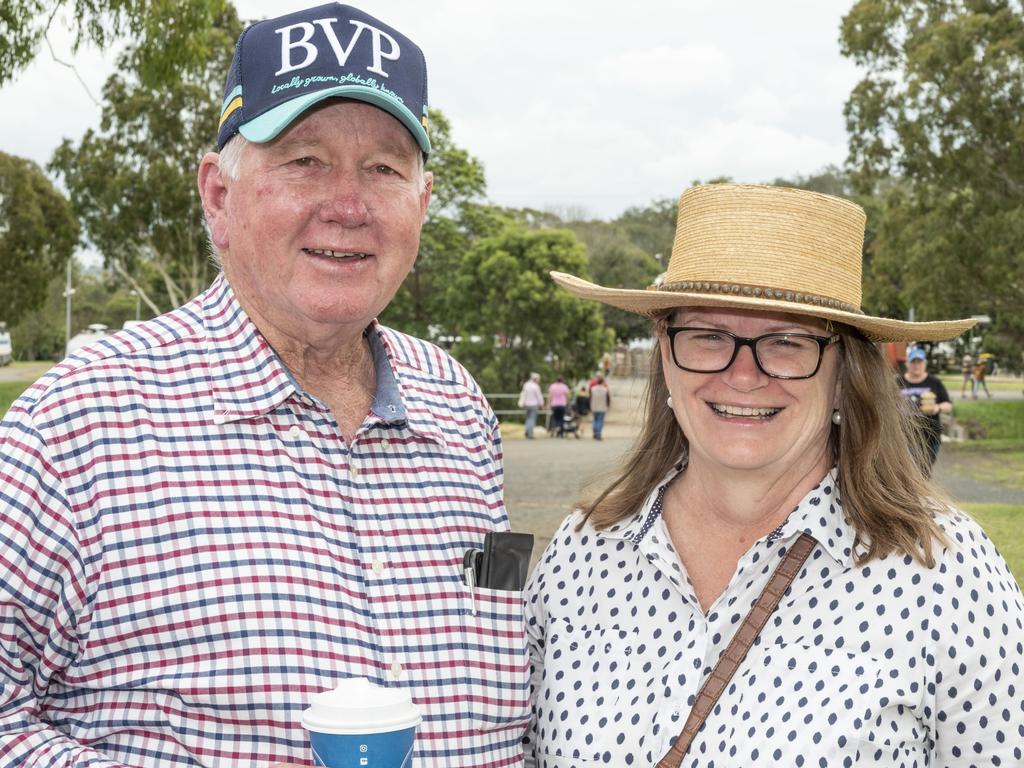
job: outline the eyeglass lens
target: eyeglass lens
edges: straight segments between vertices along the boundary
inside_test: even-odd
[[[812,376],[819,366],[822,347],[816,336],[777,333],[764,335],[752,340],[755,354],[760,367],[767,375],[785,378],[800,378]],[[727,368],[734,359],[738,344],[744,343],[729,333],[712,329],[685,328],[674,329],[673,350],[676,363],[681,367],[696,372],[718,372]]]

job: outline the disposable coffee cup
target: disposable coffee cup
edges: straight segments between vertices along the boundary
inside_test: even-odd
[[[335,689],[314,695],[302,718],[302,725],[308,731],[314,765],[330,768],[411,768],[415,730],[422,720],[420,712],[406,691],[375,685],[365,678],[351,678],[342,681]]]

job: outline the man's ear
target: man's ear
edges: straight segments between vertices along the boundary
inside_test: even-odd
[[[219,162],[220,157],[217,153],[209,152],[203,158],[199,167],[197,181],[204,214],[210,233],[212,243],[217,250],[222,251],[227,250],[229,243],[226,210],[226,200],[228,190],[220,173]]]
[[[433,178],[433,173],[425,170],[424,175],[424,185],[420,200],[421,206],[421,222],[425,219],[431,198],[432,194]]]

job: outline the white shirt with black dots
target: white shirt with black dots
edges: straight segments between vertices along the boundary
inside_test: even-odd
[[[853,560],[854,531],[845,521],[832,472],[802,500],[783,525],[759,541],[742,557],[727,589],[704,615],[660,515],[660,500],[668,483],[682,468],[674,469],[636,515],[600,533],[588,524],[577,532],[580,513],[569,516],[556,533],[531,578],[525,596],[532,665],[533,717],[527,740],[527,765],[551,768],[586,766],[652,766],[665,754],[680,731],[700,687],[789,546],[806,530],[818,544],[696,737],[682,765],[688,768],[777,766],[923,768],[1024,766],[1024,599],[1005,562],[977,523],[958,510],[940,520],[953,546],[937,552],[937,567],[928,570],[908,557],[892,555],[858,567]]]

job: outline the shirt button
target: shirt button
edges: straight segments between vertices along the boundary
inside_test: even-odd
[[[302,429],[299,426],[295,425],[290,428],[288,433],[290,438],[294,440],[298,440],[302,437],[303,433]]]
[[[394,679],[398,679],[401,675],[403,671],[403,667],[399,661],[395,660],[392,664],[390,670],[391,675]]]
[[[350,469],[350,474],[353,478],[359,474],[358,468],[355,466],[351,466]]]
[[[378,575],[382,573],[384,569],[384,565],[379,559],[374,559],[372,566],[373,571]]]
[[[381,438],[380,442],[382,446],[387,446],[390,444],[390,440],[387,438]]]

